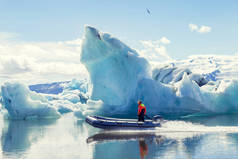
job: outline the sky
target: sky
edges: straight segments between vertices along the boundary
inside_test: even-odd
[[[44,81],[45,76],[52,80],[72,79],[76,75],[81,76],[84,70],[79,61],[79,53],[81,40],[85,25],[91,25],[103,32],[108,32],[122,41],[142,54],[150,54],[153,59],[178,60],[187,58],[192,55],[205,55],[209,54],[222,55],[232,55],[238,53],[238,0],[232,0],[176,0],[97,0],[42,0],[38,1],[28,0],[0,0],[0,79],[19,79],[19,78],[32,81],[37,78],[40,81]],[[70,74],[66,69],[73,70]]]

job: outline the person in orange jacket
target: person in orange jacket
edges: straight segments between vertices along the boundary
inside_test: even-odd
[[[138,104],[138,121],[143,121],[144,123],[144,117],[146,113],[146,106],[143,104],[142,103],[139,99]]]

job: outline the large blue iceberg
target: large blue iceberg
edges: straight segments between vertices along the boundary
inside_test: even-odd
[[[155,114],[160,112],[168,114],[180,114],[203,113],[227,113],[238,112],[237,94],[238,86],[237,81],[235,80],[228,82],[224,85],[216,83],[208,78],[210,74],[201,74],[193,71],[186,67],[175,64],[152,68],[149,63],[144,58],[140,57],[138,53],[110,35],[106,33],[102,33],[92,27],[87,26],[85,29],[85,34],[82,46],[81,55],[81,61],[86,67],[90,75],[92,86],[91,99],[103,100],[104,104],[104,109],[114,106],[116,110],[122,113],[133,113],[136,109],[136,102],[139,98],[146,104],[150,113]],[[200,65],[204,65],[202,61]]]
[[[82,45],[81,57],[81,61],[86,67],[90,75],[90,78],[93,85],[92,93],[91,98],[95,100],[101,100],[109,105],[129,105],[131,98],[134,94],[139,80],[147,75],[148,63],[144,58],[139,57],[139,54],[134,50],[130,48],[117,39],[106,33],[101,33],[93,27],[88,26],[85,28],[85,32],[84,39]]]

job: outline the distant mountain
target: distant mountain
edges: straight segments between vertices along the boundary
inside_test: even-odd
[[[31,91],[34,91],[38,93],[51,94],[58,94],[63,92],[63,88],[62,84],[67,83],[69,83],[69,81],[64,81],[66,82],[55,82],[51,83],[43,84],[30,85],[29,87]]]

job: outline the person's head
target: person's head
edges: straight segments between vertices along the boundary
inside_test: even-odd
[[[137,103],[140,104],[143,102],[140,100],[139,99]]]

